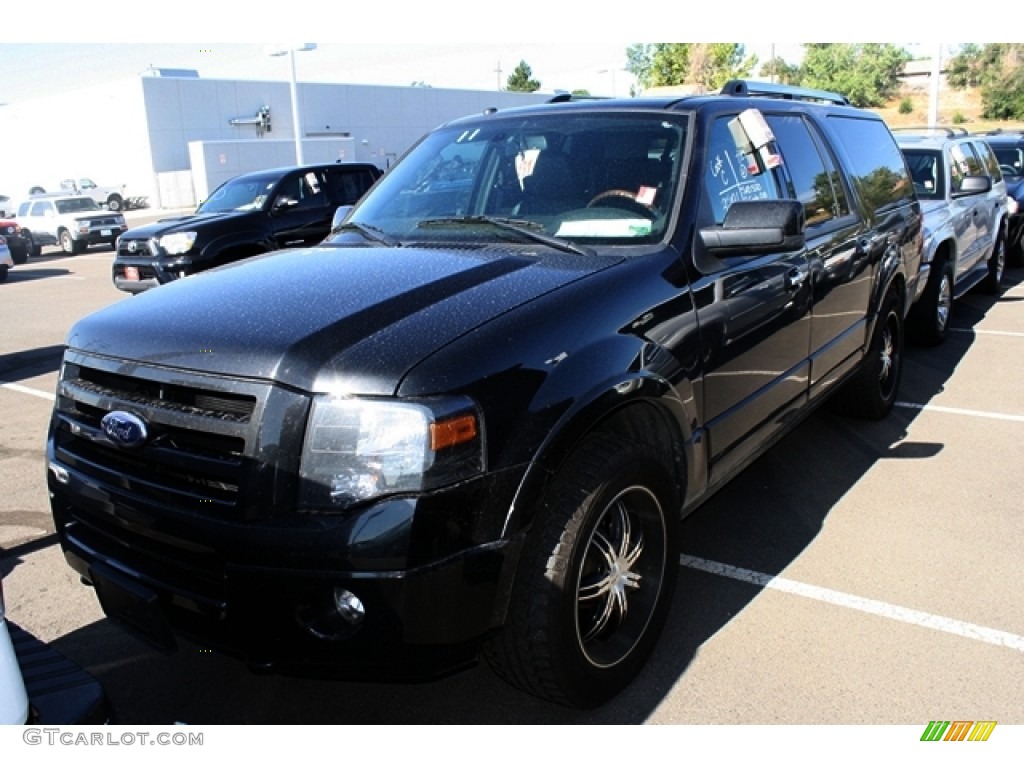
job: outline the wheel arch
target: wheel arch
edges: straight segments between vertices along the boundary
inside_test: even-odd
[[[684,392],[648,372],[638,372],[615,383],[604,385],[590,397],[578,400],[561,418],[535,453],[520,483],[505,522],[503,536],[513,536],[532,525],[538,508],[536,500],[542,498],[550,482],[581,443],[594,432],[608,432],[628,439],[651,443],[669,460],[667,467],[673,478],[678,505],[681,512],[692,473],[691,468],[699,464],[695,456],[692,429],[696,422],[692,392]],[[688,381],[683,388],[692,389]]]

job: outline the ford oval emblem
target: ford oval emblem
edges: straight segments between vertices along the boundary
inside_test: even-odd
[[[104,416],[100,423],[103,432],[115,445],[125,448],[136,448],[142,446],[147,441],[148,435],[146,423],[136,415],[122,411],[112,411]]]

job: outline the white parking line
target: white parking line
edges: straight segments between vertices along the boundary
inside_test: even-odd
[[[25,394],[31,395],[52,401],[55,401],[55,394],[23,386],[18,384],[0,381],[0,387]]]
[[[984,411],[968,409],[963,409],[943,406],[897,401],[894,405],[899,408],[968,416],[1015,422],[1024,422],[1024,416],[1020,415]]]
[[[1024,332],[999,331],[995,330],[984,330],[973,328],[959,328],[951,327],[947,329],[951,332],[962,333],[966,333],[976,335],[985,335],[1002,336],[1024,338]]]
[[[933,614],[825,588],[818,587],[788,579],[688,555],[681,555],[680,564],[686,567],[762,587],[800,596],[846,608],[921,627],[928,628],[1014,650],[1024,653],[1024,636],[1019,635]]]

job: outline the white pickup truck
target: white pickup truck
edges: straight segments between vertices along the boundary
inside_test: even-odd
[[[148,199],[143,196],[129,196],[124,193],[126,185],[110,186],[99,186],[89,177],[63,179],[60,183],[61,192],[91,196],[99,206],[103,206],[112,211],[118,211],[136,208],[143,208],[148,206]],[[37,194],[46,192],[41,186],[31,187],[30,193]]]

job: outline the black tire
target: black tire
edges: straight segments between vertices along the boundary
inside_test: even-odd
[[[74,255],[81,253],[83,249],[83,244],[79,241],[74,239],[68,230],[62,229],[58,234],[59,243],[62,250],[65,254]]]
[[[895,402],[902,374],[905,339],[902,308],[893,288],[883,301],[873,329],[870,343],[860,370],[844,385],[843,389],[837,396],[843,411],[849,415],[866,419],[877,420],[885,417],[891,410]]]
[[[983,281],[981,285],[984,292],[990,295],[998,295],[1000,291],[1006,264],[1005,241],[1005,237],[1001,234],[997,239],[991,255],[988,261],[988,273]]]
[[[26,241],[27,254],[31,258],[38,258],[41,254],[41,246],[36,243],[30,232],[26,231],[22,231]]]
[[[123,200],[120,195],[112,194],[107,198],[107,206],[110,211],[119,211],[123,210]]]
[[[575,707],[597,707],[633,681],[653,650],[672,602],[679,564],[678,546],[679,500],[670,476],[657,449],[608,434],[597,434],[585,441],[557,475],[525,543],[511,597],[506,627],[485,646],[485,655],[496,673],[511,684],[541,698]]]
[[[915,340],[928,345],[937,345],[944,341],[948,330],[953,304],[954,273],[952,264],[944,258],[938,258],[929,274],[928,281],[924,292],[914,307],[909,320],[912,332]]]
[[[1020,235],[1012,246],[1007,249],[1007,266],[1018,267],[1024,266],[1024,235]]]
[[[20,248],[10,247],[11,257],[15,265],[22,265],[28,262],[29,258],[29,251],[27,246]]]
[[[0,283],[6,282],[8,275],[9,271],[9,267],[6,265],[0,265]]]

